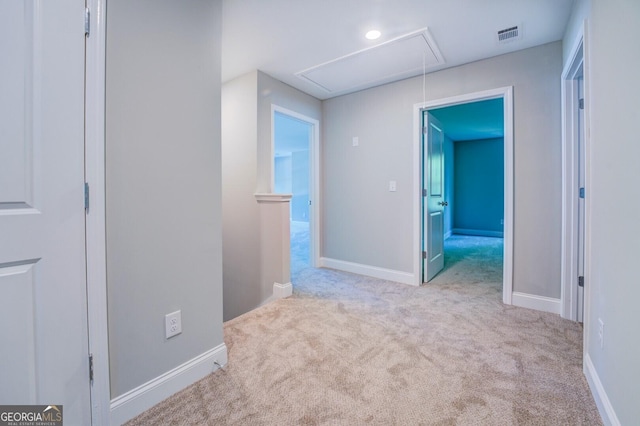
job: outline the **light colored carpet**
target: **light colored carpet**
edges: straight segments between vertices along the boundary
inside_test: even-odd
[[[129,425],[452,425],[597,425],[602,424],[582,371],[582,326],[549,314],[501,304],[501,239],[454,236],[447,241],[446,270],[426,286],[416,287],[329,270],[304,269],[294,276],[294,295],[262,307],[226,323],[224,327],[229,354],[228,365],[132,420]]]

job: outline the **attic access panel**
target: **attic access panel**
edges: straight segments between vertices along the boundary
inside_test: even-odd
[[[385,83],[421,74],[423,70],[444,64],[444,60],[428,29],[424,28],[370,48],[365,49],[296,73],[297,76],[306,80],[333,94],[350,91]]]

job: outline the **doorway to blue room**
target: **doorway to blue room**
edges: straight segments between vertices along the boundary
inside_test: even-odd
[[[312,202],[311,179],[311,148],[314,129],[314,124],[303,119],[278,111],[274,111],[273,119],[274,127],[274,192],[284,194],[292,194],[290,206],[290,230],[291,254],[290,261],[292,277],[305,268],[312,266],[311,258],[312,222],[311,206]]]
[[[505,204],[504,189],[505,185],[504,142],[504,103],[502,97],[463,103],[425,110],[424,127],[430,130],[425,134],[424,157],[424,182],[429,184],[425,191],[427,201],[430,196],[438,195],[437,211],[441,215],[440,226],[434,226],[426,220],[436,216],[430,207],[424,210],[424,227],[423,246],[427,254],[439,254],[439,266],[432,262],[423,271],[425,283],[443,271],[463,266],[457,265],[460,261],[475,259],[484,269],[501,272],[503,267],[502,246]],[[494,285],[502,287],[502,274],[489,274]],[[433,183],[441,182],[442,189],[434,193]],[[433,241],[441,241],[439,251],[433,248]],[[439,170],[437,180],[433,178],[433,170]],[[438,141],[439,150],[435,150],[433,140]],[[434,168],[433,163],[437,159],[441,165]],[[434,256],[425,256],[426,263]],[[438,137],[434,136],[434,130],[438,130]]]

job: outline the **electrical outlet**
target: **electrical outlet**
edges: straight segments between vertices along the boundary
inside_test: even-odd
[[[182,332],[181,317],[181,311],[179,310],[172,313],[165,315],[165,335],[167,339],[179,334]]]
[[[389,191],[392,192],[396,192],[397,188],[397,184],[396,181],[392,180],[393,181],[389,181]]]
[[[602,320],[602,319],[599,318],[598,321],[598,335],[600,347],[602,350],[604,346],[604,324]]]
[[[353,137],[352,140],[352,145],[355,147],[359,146],[359,138],[357,137]]]

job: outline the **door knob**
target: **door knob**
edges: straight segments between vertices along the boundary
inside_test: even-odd
[[[448,202],[446,201],[440,201],[436,204],[443,206],[448,206]]]

